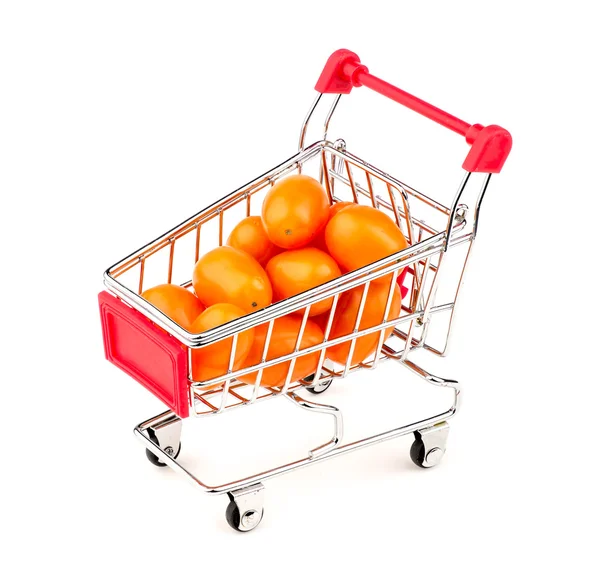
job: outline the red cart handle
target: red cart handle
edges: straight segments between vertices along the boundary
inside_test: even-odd
[[[479,124],[470,124],[394,86],[371,74],[355,53],[341,48],[330,56],[315,87],[319,93],[349,93],[353,87],[365,86],[409,108],[465,137],[471,148],[463,164],[463,168],[469,172],[498,173],[502,168],[511,150],[512,140],[510,133],[500,126],[492,125],[484,127]]]

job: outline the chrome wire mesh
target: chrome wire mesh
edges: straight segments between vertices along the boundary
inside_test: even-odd
[[[296,360],[308,354],[319,353],[318,366],[312,383],[343,376],[362,368],[376,368],[382,359],[403,360],[415,349],[423,348],[438,354],[444,354],[453,310],[470,246],[460,246],[468,252],[449,273],[452,285],[442,301],[436,302],[442,259],[449,255],[446,248],[471,241],[473,234],[462,213],[457,213],[347,152],[343,142],[320,141],[303,150],[287,161],[215,203],[116,264],[105,273],[105,283],[108,288],[187,346],[191,356],[194,349],[231,337],[234,347],[241,332],[267,323],[271,331],[274,319],[300,311],[303,321],[294,352],[266,361],[270,332],[267,337],[262,363],[235,370],[231,358],[229,371],[222,376],[204,381],[194,380],[190,372],[190,402],[196,415],[217,413],[232,407],[252,403],[302,386],[303,381],[290,383]],[[372,206],[384,212],[400,227],[409,245],[407,249],[306,292],[277,303],[201,334],[187,332],[143,299],[140,294],[149,287],[168,282],[190,287],[194,264],[203,253],[225,242],[230,231],[242,219],[250,215],[259,215],[263,199],[271,185],[280,177],[300,171],[320,180],[332,201],[349,201]],[[360,331],[359,325],[370,283],[376,279],[390,274],[385,316],[389,315],[394,283],[405,267],[407,272],[400,316]],[[340,295],[356,287],[362,287],[362,296],[354,330],[346,336],[328,339]],[[324,328],[324,342],[306,349],[298,349],[311,305],[324,299],[332,299],[332,308]],[[352,364],[352,351],[358,337],[375,333],[380,335],[375,354],[357,364]],[[288,375],[284,387],[266,388],[260,385],[263,368],[288,362]],[[427,342],[431,321],[442,313],[449,314],[440,345],[436,346]],[[326,348],[345,342],[352,344],[345,364],[337,364],[326,358]],[[256,384],[246,385],[235,378],[257,372]],[[384,330],[394,327],[391,337],[385,341]]]

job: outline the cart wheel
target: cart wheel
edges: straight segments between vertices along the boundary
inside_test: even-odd
[[[235,530],[241,532],[247,532],[252,530],[257,527],[263,518],[264,510],[264,487],[261,483],[257,483],[248,487],[228,493],[230,501],[226,509],[225,515],[228,524]]]
[[[168,465],[161,461],[153,452],[146,448],[146,455],[149,461],[154,465],[158,467],[165,467]],[[172,455],[175,460],[180,453],[181,449],[181,443],[180,441],[176,454]],[[150,438],[155,445],[159,445],[158,441],[155,436],[151,433]],[[171,449],[169,446],[167,449]]]
[[[306,389],[313,394],[320,394],[326,391],[330,386],[333,380],[331,379],[321,382],[315,386],[305,386]],[[312,374],[303,379],[306,382],[312,382],[314,379],[314,374]]]
[[[425,447],[423,442],[421,438],[416,438],[411,446],[410,453],[410,457],[414,464],[420,467],[424,468],[425,466],[423,465],[425,458]]]
[[[436,466],[441,462],[446,450],[446,443],[449,429],[448,422],[443,422],[428,428],[413,432],[415,439],[410,450],[410,456],[412,461],[418,466],[422,468],[428,468]]]
[[[264,510],[262,507],[260,511],[252,510],[246,511],[243,518],[240,517],[240,511],[238,506],[235,501],[230,501],[226,509],[225,517],[228,523],[234,530],[241,532],[247,532],[257,527],[260,523],[264,514]]]

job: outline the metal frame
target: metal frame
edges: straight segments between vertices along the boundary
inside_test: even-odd
[[[216,495],[249,488],[263,481],[308,465],[375,444],[433,427],[448,420],[454,416],[460,407],[461,394],[460,385],[456,380],[441,378],[428,372],[407,360],[403,363],[426,381],[437,387],[453,389],[453,400],[449,409],[437,415],[346,444],[340,444],[342,436],[341,417],[337,408],[308,401],[296,395],[287,395],[302,407],[317,412],[325,412],[329,409],[335,409],[332,413],[339,422],[332,440],[327,444],[311,450],[305,458],[240,479],[217,485],[210,485],[199,479],[177,461],[173,456],[166,453],[151,440],[148,431],[158,426],[164,428],[165,422],[174,424],[180,421],[171,411],[167,411],[136,426],[134,430],[135,436],[140,439],[146,448],[162,460],[170,467],[181,474],[206,493]]]
[[[310,122],[324,95],[318,94],[301,127],[298,153],[276,167],[211,205],[112,266],[104,274],[104,286],[188,347],[190,365],[189,399],[192,413],[198,416],[221,413],[231,408],[282,395],[305,411],[331,415],[334,429],[331,439],[310,451],[305,458],[220,485],[204,483],[176,461],[178,450],[174,445],[181,432],[181,420],[169,410],[136,426],[133,432],[151,454],[210,494],[228,493],[233,505],[239,510],[234,528],[244,531],[254,528],[262,517],[262,481],[319,461],[410,433],[427,448],[423,460],[417,463],[425,467],[437,464],[444,452],[448,431],[447,421],[458,411],[461,393],[459,382],[433,375],[408,358],[417,350],[425,350],[440,356],[446,355],[458,296],[478,227],[480,207],[491,176],[486,174],[476,197],[472,222],[468,220],[469,209],[464,201],[471,174],[465,174],[449,208],[349,153],[343,140],[327,141],[329,125],[341,97],[336,95],[326,115],[321,139],[305,148],[304,144]],[[175,323],[141,297],[146,264],[153,255],[166,248],[169,253],[167,280],[171,282],[177,241],[186,236],[195,237],[195,260],[200,256],[201,229],[207,222],[218,220],[218,243],[223,244],[224,214],[235,206],[246,205],[246,215],[250,214],[252,198],[280,177],[294,171],[301,172],[304,165],[319,157],[319,177],[333,202],[338,188],[349,188],[355,202],[362,198],[389,214],[404,231],[409,243],[408,248],[311,290],[201,334],[191,334]],[[421,378],[437,387],[453,389],[453,401],[449,408],[437,415],[344,445],[342,413],[336,407],[306,400],[297,391],[306,386],[317,387],[362,368],[375,368],[383,360],[397,361]],[[269,322],[262,363],[233,370],[233,349],[227,373],[210,380],[192,380],[191,359],[193,350],[230,337],[234,348],[240,332]],[[303,318],[294,352],[277,358],[266,360],[274,319],[299,310],[303,311]],[[354,331],[343,337],[328,339],[339,296],[344,292],[359,286],[364,286]],[[391,274],[384,321],[375,327],[358,330],[370,282]],[[334,300],[322,343],[303,350],[299,348],[311,305],[329,297]],[[451,276],[446,258],[452,249],[463,244],[469,245],[451,301],[435,304],[440,283]],[[412,286],[398,318],[388,319],[396,276],[407,266],[412,272]],[[291,383],[292,372],[297,358],[320,351],[317,370],[310,380]],[[352,365],[352,356],[357,338],[379,332],[378,348],[370,360]],[[264,368],[289,361],[287,380],[282,388],[264,388],[259,385]],[[450,314],[441,348],[426,342],[432,320],[439,313]],[[326,348],[350,341],[351,348],[345,365],[337,368],[326,360]],[[410,208],[415,201],[444,221],[434,228]],[[120,279],[125,273],[139,268],[138,291],[126,286]],[[256,383],[252,387],[241,384],[234,378],[257,371]],[[373,185],[376,180],[386,186],[387,197],[377,193]],[[367,185],[360,185],[354,175],[355,171],[364,173]],[[389,342],[385,342],[385,334],[392,326],[394,330]],[[189,280],[182,286],[192,286]]]

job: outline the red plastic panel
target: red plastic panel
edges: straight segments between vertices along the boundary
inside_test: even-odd
[[[99,295],[99,303],[106,359],[124,371],[155,395],[170,409],[183,419],[189,416],[188,389],[188,368],[187,349],[177,340],[161,329],[138,312],[104,290]]]

